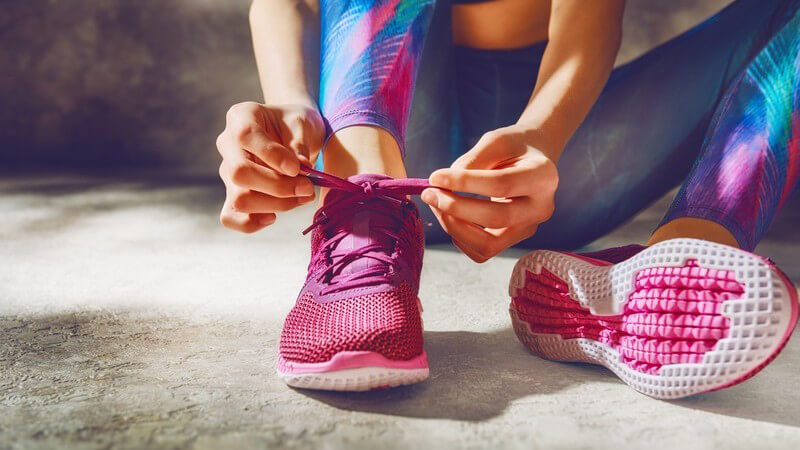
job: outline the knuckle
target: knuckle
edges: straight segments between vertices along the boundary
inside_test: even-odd
[[[219,219],[220,223],[224,226],[228,228],[233,228],[234,224],[233,218],[231,216],[229,212],[225,209],[223,209],[220,214]]]
[[[243,211],[247,209],[250,204],[250,196],[245,193],[240,192],[232,195],[231,202],[232,207],[236,210]]]
[[[491,143],[496,144],[504,144],[507,140],[507,135],[500,130],[493,130],[487,133],[487,138]]]
[[[487,132],[481,137],[484,138],[488,141],[495,141],[501,138],[501,133],[497,130],[492,130]]]
[[[238,142],[243,143],[248,136],[252,134],[256,130],[256,126],[252,123],[248,121],[248,122],[240,125],[235,128],[235,135]]]
[[[490,258],[488,258],[482,254],[476,253],[472,253],[468,255],[475,262],[481,264],[486,262]]]
[[[234,164],[231,170],[231,174],[230,178],[235,184],[240,185],[244,184],[249,176],[251,170],[248,165],[245,161],[241,161]]]
[[[227,120],[230,122],[243,112],[245,108],[244,103],[238,103],[233,105],[227,110],[226,115]]]

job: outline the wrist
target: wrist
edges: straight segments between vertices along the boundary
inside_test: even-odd
[[[520,131],[528,145],[535,148],[555,163],[557,163],[563,151],[566,142],[559,134],[551,132],[541,127],[529,126],[519,123],[516,126],[520,127]]]
[[[304,106],[315,109],[318,109],[316,101],[309,95],[307,91],[299,90],[282,90],[279,92],[264,92],[264,103],[271,105],[293,105]]]

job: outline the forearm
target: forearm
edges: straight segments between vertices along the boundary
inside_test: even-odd
[[[319,81],[319,0],[254,0],[250,9],[250,24],[259,76],[265,102],[275,104],[295,104],[316,105]]]
[[[586,2],[582,0],[554,0],[549,31],[549,42],[542,61],[535,89],[518,123],[529,129],[533,140],[553,161],[557,161],[565,145],[584,119],[600,94],[611,72],[621,39],[621,25],[624,0],[608,0],[600,2]]]

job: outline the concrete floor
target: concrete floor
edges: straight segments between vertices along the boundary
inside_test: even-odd
[[[730,389],[676,402],[655,401],[630,390],[602,367],[546,362],[528,354],[515,339],[507,315],[506,283],[518,250],[479,266],[444,245],[427,251],[421,293],[425,308],[426,342],[432,377],[420,385],[365,393],[341,394],[288,389],[273,373],[280,326],[303,280],[309,242],[299,234],[311,215],[309,207],[282,217],[271,230],[252,236],[237,235],[218,226],[216,215],[223,191],[218,183],[190,177],[163,183],[155,176],[117,181],[95,177],[10,177],[0,178],[0,449],[33,448],[454,448],[798,448],[800,444],[800,392],[796,383],[800,362],[800,339],[792,340],[782,355],[756,378]],[[796,200],[758,250],[776,260],[796,280],[800,280],[800,209]],[[594,246],[599,247],[643,239],[664,209],[663,201]]]

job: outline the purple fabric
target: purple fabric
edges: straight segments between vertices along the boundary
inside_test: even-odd
[[[332,133],[349,126],[358,125],[372,125],[387,129],[394,137],[404,152],[406,128],[425,35],[432,15],[434,0],[321,0],[322,31],[320,96],[320,106]]]
[[[796,15],[748,65],[746,69],[725,94],[715,114],[703,149],[692,170],[662,222],[666,223],[677,218],[688,217],[702,218],[718,223],[730,231],[744,250],[752,251],[768,228],[777,212],[797,188],[800,178],[800,16]]]
[[[693,160],[696,164],[663,222],[680,217],[700,217],[719,223],[731,231],[744,249],[752,250],[782,205],[797,189],[800,178],[798,84],[798,0],[736,0],[715,16],[630,63],[615,69],[599,100],[570,141],[558,165],[562,183],[556,195],[556,212],[531,238],[517,245],[538,248],[579,248],[620,225],[684,179]],[[447,47],[423,63],[416,103],[420,109],[412,120],[407,166],[410,173],[424,175],[447,163],[466,149],[485,132],[514,122],[531,94],[544,47],[540,44],[521,51],[452,50],[449,34],[429,25],[433,0],[325,0],[321,3],[323,36],[320,106],[334,131],[351,125],[368,124],[389,129],[403,148],[409,110],[420,63],[422,45],[428,34],[445,36],[442,42],[430,38],[428,48]],[[434,18],[436,26],[449,22],[450,17]],[[440,229],[438,240],[448,238]]]
[[[312,256],[306,288],[315,291],[314,299],[322,303],[352,296],[355,289],[361,294],[392,290],[401,280],[406,280],[413,286],[418,287],[424,243],[421,221],[416,207],[407,199],[407,195],[416,195],[429,186],[425,179],[393,179],[383,175],[371,174],[355,175],[347,180],[303,167],[303,172],[317,185],[331,188],[322,207],[318,210],[311,225],[303,232],[316,231],[312,241]]]

